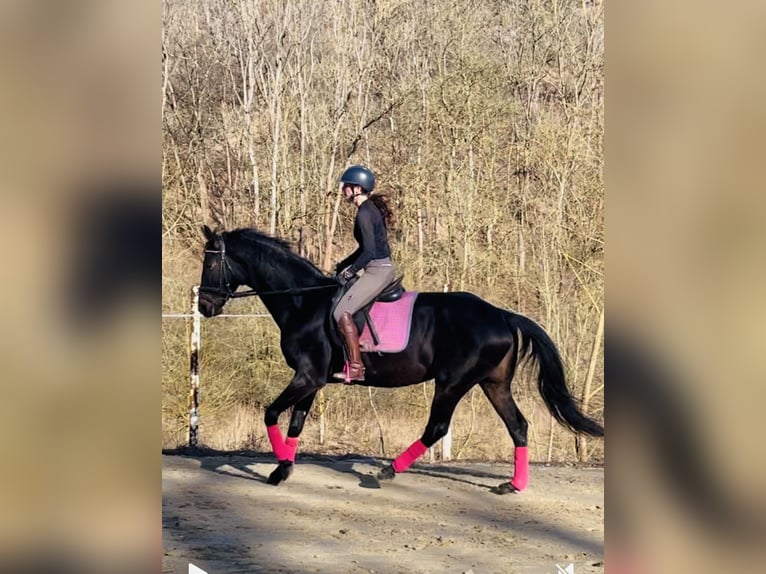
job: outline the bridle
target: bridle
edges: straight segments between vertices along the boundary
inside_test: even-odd
[[[291,288],[282,290],[260,291],[253,289],[245,291],[232,291],[230,276],[233,272],[230,261],[226,254],[226,247],[223,238],[219,237],[221,249],[205,249],[204,253],[216,253],[220,255],[220,262],[219,287],[200,286],[198,289],[199,293],[208,293],[224,297],[224,304],[230,299],[240,298],[252,296],[275,295],[281,294],[296,295],[305,292],[332,288],[337,290],[338,284],[333,284],[317,286]]]
[[[219,238],[221,249],[205,249],[204,253],[216,253],[220,255],[219,287],[199,286],[199,293],[208,293],[223,296],[225,299],[224,303],[232,298],[247,296],[247,292],[243,292],[238,294],[232,291],[231,286],[230,276],[233,271],[229,260],[226,255],[226,247],[223,238]],[[256,293],[250,293],[253,295]]]

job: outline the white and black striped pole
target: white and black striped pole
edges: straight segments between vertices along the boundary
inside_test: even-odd
[[[199,361],[200,343],[201,339],[200,334],[201,316],[198,308],[199,302],[199,289],[197,285],[192,288],[192,321],[193,325],[190,343],[190,374],[189,411],[189,446],[196,447],[198,443],[199,415]]]

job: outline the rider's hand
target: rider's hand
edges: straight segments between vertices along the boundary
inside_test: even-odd
[[[352,270],[350,266],[339,272],[336,276],[336,280],[343,286],[357,274]]]

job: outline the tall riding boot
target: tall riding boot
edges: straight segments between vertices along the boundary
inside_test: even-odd
[[[365,369],[361,359],[361,351],[359,343],[359,335],[350,313],[344,312],[338,322],[338,324],[346,342],[349,358],[346,364],[345,372],[333,374],[335,378],[343,379],[347,383],[354,381],[364,381],[364,373]]]

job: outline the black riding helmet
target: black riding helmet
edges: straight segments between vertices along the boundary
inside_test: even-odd
[[[373,191],[375,183],[375,176],[371,170],[361,165],[356,165],[350,167],[345,170],[340,179],[340,182],[344,184],[359,185],[365,193],[370,193]]]

